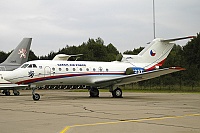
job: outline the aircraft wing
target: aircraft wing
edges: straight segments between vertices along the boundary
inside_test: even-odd
[[[184,68],[176,67],[171,67],[169,68],[159,69],[151,71],[145,72],[140,74],[136,74],[126,75],[124,76],[111,79],[98,81],[95,82],[96,85],[104,87],[106,86],[115,85],[119,85],[128,84],[136,82],[145,80],[150,79],[161,76],[162,75],[164,75],[175,72],[185,70]]]

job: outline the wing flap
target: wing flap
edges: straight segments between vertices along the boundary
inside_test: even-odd
[[[126,75],[122,77],[119,77],[107,80],[97,81],[95,83],[96,85],[104,87],[105,86],[115,85],[119,85],[128,84],[136,82],[150,79],[161,76],[162,75],[164,75],[175,72],[185,70],[184,68],[176,67],[169,67],[171,68],[167,68],[155,70],[146,72],[139,74]]]

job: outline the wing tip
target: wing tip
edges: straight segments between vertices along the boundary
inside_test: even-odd
[[[196,38],[196,36],[188,36],[191,38]]]
[[[187,70],[185,68],[179,67],[171,67],[168,69],[173,69],[182,71],[183,70]]]
[[[193,39],[197,37],[195,36],[188,36],[184,37],[175,38],[171,39],[166,39],[160,41],[162,42],[172,42],[180,40],[189,39]]]

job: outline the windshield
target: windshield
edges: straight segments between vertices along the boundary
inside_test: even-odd
[[[21,68],[25,68],[30,64],[25,64],[21,66]]]

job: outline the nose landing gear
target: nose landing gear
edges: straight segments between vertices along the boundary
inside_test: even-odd
[[[38,88],[34,87],[32,91],[32,97],[34,101],[36,101],[40,100],[40,95],[37,93],[35,93],[35,90]]]
[[[38,101],[40,99],[40,95],[37,93],[36,93],[32,95],[32,97],[34,101]]]

